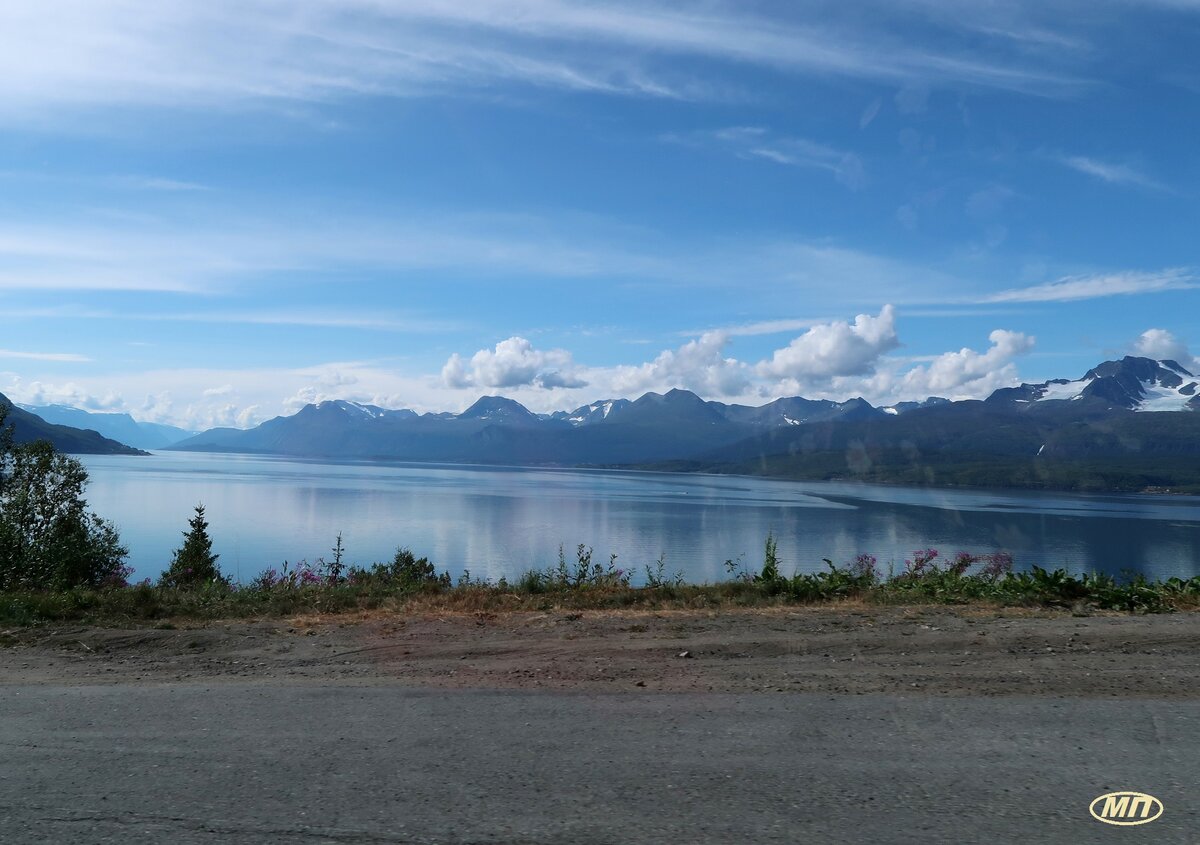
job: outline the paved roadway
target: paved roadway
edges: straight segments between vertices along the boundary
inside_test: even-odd
[[[366,687],[212,685],[0,686],[0,843],[620,843],[735,843],[1200,842],[1200,703],[1180,702],[853,696],[624,693],[609,695]],[[1125,789],[1150,792],[1165,803],[1164,817],[1148,826],[1120,829],[1092,821],[1086,806],[1099,793]]]

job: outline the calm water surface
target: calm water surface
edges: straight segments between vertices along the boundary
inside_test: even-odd
[[[1200,574],[1200,497],[938,490],[839,483],[785,482],[750,478],[629,472],[318,462],[246,456],[160,453],[150,457],[85,456],[92,477],[87,497],[94,511],[118,524],[138,578],[156,576],[167,564],[196,503],[205,503],[222,570],[244,580],[287,561],[328,557],[337,532],[342,531],[348,562],[363,564],[390,559],[397,546],[406,546],[457,576],[464,569],[492,579],[555,563],[560,543],[571,553],[578,542],[594,546],[597,561],[617,552],[619,565],[639,572],[664,553],[667,571],[697,582],[726,579],[725,560],[742,558],[752,569],[761,566],[763,541],[773,531],[785,571],[822,569],[822,557],[844,562],[865,551],[900,568],[915,548],[934,547],[945,553],[1007,550],[1019,564],[1114,572],[1133,569],[1160,578]]]

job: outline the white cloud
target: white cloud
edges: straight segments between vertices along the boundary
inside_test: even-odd
[[[874,120],[878,114],[882,105],[882,99],[876,98],[869,103],[864,109],[860,116],[859,123],[859,129],[866,129]]]
[[[95,393],[83,386],[72,381],[61,384],[45,383],[37,380],[26,382],[19,377],[13,376],[10,383],[3,392],[13,401],[31,405],[45,405],[60,404],[95,411],[121,410],[124,406],[124,400],[120,394],[111,390]]]
[[[1056,281],[1024,288],[1009,289],[984,298],[984,302],[1059,302],[1088,299],[1120,295],[1129,295],[1195,288],[1197,284],[1196,276],[1189,270],[1181,268],[1170,268],[1156,272],[1144,272],[1132,271],[1115,273],[1065,277]]]
[[[1004,39],[981,34],[966,50],[946,46],[955,43],[920,10],[907,14],[907,38],[895,34],[893,15],[834,15],[836,7],[778,10],[769,18],[723,2],[688,9],[673,4],[618,2],[580,4],[561,0],[517,0],[503,4],[480,0],[443,3],[430,0],[317,0],[283,9],[273,0],[181,0],[148,4],[125,0],[12,0],[0,6],[0,28],[6,43],[0,57],[0,118],[36,118],[65,111],[124,104],[200,108],[324,101],[357,95],[421,96],[463,88],[486,89],[504,83],[644,97],[699,97],[715,88],[700,68],[685,72],[664,60],[683,57],[756,66],[775,73],[873,79],[920,87],[931,84],[985,86],[1043,95],[1074,91],[1081,83],[1035,52],[1013,53]]]
[[[198,183],[159,177],[127,176],[123,177],[113,177],[113,183],[118,186],[141,190],[172,192],[183,192],[206,191],[211,190],[208,186]]]
[[[691,330],[676,332],[679,336],[693,337],[703,334],[707,331],[719,332],[730,337],[753,336],[788,333],[812,327],[826,321],[821,319],[805,318],[796,318],[792,319],[776,319],[759,321],[705,330]]]
[[[449,387],[510,388],[522,386],[537,386],[549,389],[583,387],[588,383],[575,372],[576,368],[570,353],[563,349],[538,350],[525,338],[514,336],[496,344],[494,348],[478,350],[467,363],[456,353],[447,361],[442,370],[442,382]]]
[[[865,169],[861,159],[852,152],[841,150],[808,139],[778,135],[762,127],[736,126],[716,130],[669,134],[662,136],[662,140],[691,146],[720,148],[743,159],[760,159],[783,165],[828,171],[841,183],[854,190],[863,188],[867,181]]]
[[[82,355],[70,353],[57,353],[35,352],[0,349],[0,358],[4,358],[56,362],[88,362],[93,359]]]
[[[897,347],[899,343],[895,328],[895,312],[893,306],[885,305],[876,318],[863,313],[856,317],[853,324],[842,321],[815,326],[792,341],[787,347],[775,351],[771,359],[760,362],[756,368],[759,375],[765,378],[788,379],[800,384],[841,376],[858,375],[871,371],[881,355]]]
[[[1064,165],[1081,173],[1094,177],[1111,184],[1134,186],[1155,190],[1167,190],[1166,186],[1130,165],[1108,162],[1084,156],[1064,156],[1058,160]]]
[[[1165,329],[1152,328],[1142,333],[1133,345],[1133,353],[1138,356],[1151,358],[1157,360],[1173,360],[1194,374],[1200,375],[1200,357],[1194,356],[1184,342]]]
[[[561,222],[506,214],[435,217],[424,215],[360,218],[334,214],[325,219],[280,215],[257,217],[222,212],[207,220],[155,220],[151,223],[112,225],[56,213],[40,224],[26,217],[0,217],[0,289],[148,290],[174,292],[208,292],[281,272],[337,270],[348,274],[366,269],[416,270],[467,267],[477,274],[499,275],[507,272],[573,278],[605,274],[671,276],[678,274],[668,259],[648,251],[641,252],[604,240],[594,219],[587,234]],[[245,313],[230,315],[239,321],[353,325],[371,321],[368,315],[331,313],[326,315],[298,313],[283,309],[278,313]],[[416,320],[383,314],[373,320],[380,325],[414,324]],[[177,319],[223,319],[223,315],[190,314]]]
[[[934,395],[955,399],[982,397],[1001,387],[1017,384],[1017,371],[1012,359],[1031,350],[1035,343],[1035,338],[1019,332],[1004,330],[994,330],[989,335],[991,346],[983,353],[967,348],[939,355],[926,366],[919,366],[903,374],[896,389],[897,394],[910,398],[916,398]]]
[[[752,371],[748,364],[722,355],[731,338],[727,333],[716,331],[706,333],[674,350],[663,351],[654,360],[638,366],[620,366],[612,369],[605,380],[615,395],[635,395],[651,390],[661,392],[676,387],[692,390],[702,395],[727,397],[741,395],[750,387]]]
[[[899,343],[892,306],[884,306],[877,316],[861,315],[852,322],[832,321],[814,326],[769,359],[753,364],[730,353],[735,337],[724,331],[708,332],[639,365],[581,366],[566,350],[539,350],[523,337],[511,338],[468,358],[451,356],[441,374],[403,373],[375,362],[343,361],[296,368],[216,369],[180,368],[74,377],[61,383],[0,373],[0,390],[15,401],[36,404],[62,403],[90,409],[123,410],[140,420],[171,423],[194,430],[217,426],[249,427],[276,415],[293,413],[306,404],[331,399],[345,399],[392,408],[410,408],[419,412],[463,410],[484,392],[500,392],[539,412],[573,408],[599,398],[637,397],[648,391],[664,392],[676,386],[692,390],[703,397],[756,405],[781,396],[795,395],[838,400],[860,395],[877,405],[939,393],[956,398],[980,398],[1016,379],[1014,360],[1034,342],[1021,333],[1000,330],[991,334],[992,347],[981,353],[968,349],[917,358],[886,355]],[[1146,335],[1159,352],[1169,348],[1163,335]]]

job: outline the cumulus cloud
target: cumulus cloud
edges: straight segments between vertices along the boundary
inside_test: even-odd
[[[451,356],[442,369],[442,383],[449,387],[512,388],[524,386],[535,386],[547,389],[585,387],[588,382],[578,374],[571,354],[563,349],[539,350],[527,339],[515,335],[496,344],[493,349],[482,349],[475,353],[469,361],[464,361],[457,353]]]
[[[74,382],[60,384],[46,383],[39,381],[26,382],[15,376],[5,392],[15,401],[29,405],[45,405],[60,404],[92,411],[109,411],[123,409],[124,399],[119,393],[111,391],[94,392]]]
[[[484,392],[500,392],[539,412],[568,409],[599,399],[639,396],[649,391],[663,392],[676,387],[692,390],[704,398],[756,405],[784,395],[839,400],[860,396],[877,405],[936,394],[956,398],[982,398],[996,388],[1018,382],[1015,359],[1033,346],[1034,339],[1016,331],[998,330],[990,333],[991,346],[981,351],[968,348],[917,359],[889,355],[899,344],[895,310],[888,304],[875,315],[862,314],[851,321],[828,321],[809,326],[787,345],[763,360],[738,355],[734,344],[747,343],[736,330],[712,330],[639,363],[584,366],[563,349],[540,350],[526,338],[513,337],[468,356],[452,355],[440,373],[402,373],[373,362],[334,362],[306,368],[225,370],[177,369],[82,377],[58,385],[0,373],[0,391],[17,401],[32,404],[61,403],[94,410],[124,410],[140,420],[170,423],[197,430],[218,426],[250,427],[278,414],[292,414],[305,405],[331,399],[344,399],[393,408],[410,408],[417,411],[462,411]],[[1195,360],[1180,342],[1164,330],[1151,330],[1138,339],[1139,354],[1174,358],[1186,367]]]
[[[752,369],[745,363],[722,355],[731,338],[727,332],[715,331],[706,333],[674,350],[663,351],[653,361],[637,366],[617,367],[610,380],[613,390],[620,394],[630,394],[648,390],[661,390],[673,387],[681,387],[706,395],[735,396],[745,392],[750,385]]]
[[[1023,333],[1005,330],[994,330],[989,336],[991,346],[983,353],[967,348],[941,354],[926,366],[919,366],[907,372],[899,379],[897,394],[912,398],[936,395],[954,399],[982,397],[1001,387],[1017,384],[1017,371],[1012,359],[1033,349],[1036,339]]]
[[[1152,328],[1142,333],[1133,344],[1134,355],[1160,360],[1174,360],[1193,374],[1200,374],[1200,357],[1194,356],[1185,343],[1165,329]]]
[[[885,305],[878,316],[859,314],[852,323],[840,321],[814,326],[793,340],[787,347],[775,351],[772,357],[759,363],[755,369],[760,376],[770,379],[788,379],[800,384],[808,382],[832,379],[839,376],[858,375],[870,372],[883,354],[897,347],[899,342],[895,327],[895,312],[893,306]]]

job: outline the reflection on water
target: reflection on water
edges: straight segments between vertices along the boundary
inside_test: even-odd
[[[641,570],[664,553],[668,572],[681,571],[689,581],[724,580],[726,560],[742,557],[751,569],[760,565],[765,537],[774,532],[785,571],[821,569],[823,557],[840,563],[866,551],[899,568],[914,549],[932,547],[947,553],[1010,550],[1020,566],[1143,572],[1157,578],[1200,573],[1200,498],[920,489],[846,483],[787,482],[746,478],[648,473],[448,466],[310,462],[259,457],[162,453],[151,457],[89,456],[82,458],[93,478],[87,495],[94,510],[117,524],[139,577],[154,577],[165,567],[196,502],[205,503],[222,569],[244,580],[283,562],[327,556],[337,533],[342,531],[349,561],[363,564],[390,558],[397,546],[406,545],[456,575],[464,569],[494,579],[555,562],[560,544],[571,550],[577,542],[595,546],[597,561],[615,551],[619,565]]]

